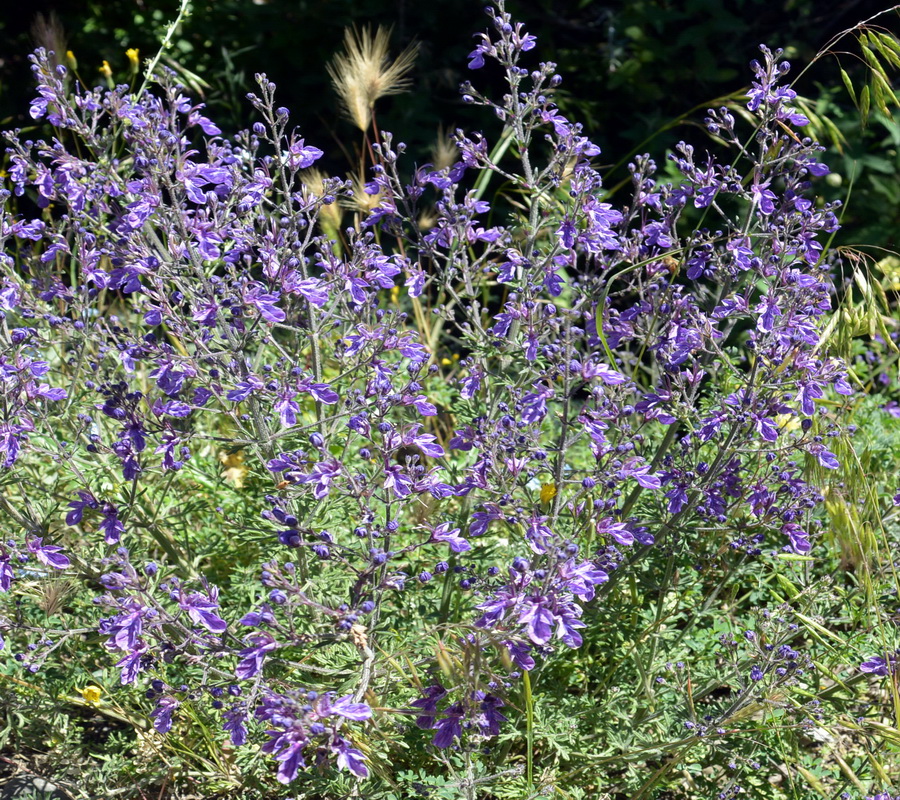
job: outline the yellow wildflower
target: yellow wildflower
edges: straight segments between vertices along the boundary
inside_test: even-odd
[[[102,689],[95,685],[90,685],[83,688],[76,688],[76,691],[81,694],[85,701],[93,705],[98,703],[102,695]]]
[[[795,415],[789,414],[780,414],[775,417],[775,422],[782,431],[789,432],[798,429],[800,426],[800,422]]]
[[[228,453],[223,451],[219,453],[219,460],[225,468],[222,474],[222,478],[239,490],[244,487],[246,477],[249,471],[247,466],[244,462],[244,455],[243,451]]]

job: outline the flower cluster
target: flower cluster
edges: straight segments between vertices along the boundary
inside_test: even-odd
[[[48,140],[8,132],[9,190],[0,220],[3,406],[0,447],[4,469],[26,470],[47,457],[57,464],[66,523],[36,536],[27,493],[2,505],[26,537],[0,547],[0,589],[8,593],[29,558],[60,571],[71,565],[57,540],[79,547],[79,559],[100,561],[97,627],[126,685],[149,679],[155,729],[171,731],[186,700],[204,697],[234,746],[262,736],[285,784],[308,764],[332,761],[360,778],[369,773],[345,723],[366,724],[392,615],[416,591],[440,607],[438,628],[420,619],[422,647],[446,625],[466,631],[440,641],[462,665],[452,686],[435,682],[411,703],[437,747],[463,746],[501,731],[506,683],[553,653],[555,643],[578,649],[596,606],[621,572],[659,546],[807,555],[814,547],[819,492],[805,466],[838,467],[831,441],[840,431],[817,400],[851,393],[843,367],[819,350],[820,321],[830,308],[829,262],[819,237],[838,228],[834,207],[807,198],[811,177],[825,174],[816,143],[792,131],[807,121],[788,105],[795,93],[780,83],[789,66],[765,48],[747,104],[757,127],[744,143],[728,109],[710,110],[708,129],[740,154],[732,165],[683,142],[673,156],[681,181],[662,183],[649,155],[630,163],[633,199],[618,208],[606,201],[595,145],[552,101],[561,79],[552,63],[522,66],[536,42],[500,5],[469,59],[474,70],[495,59],[505,71],[508,92],[497,102],[465,83],[463,101],[490,109],[505,125],[497,147],[479,133],[456,132],[457,162],[406,170],[403,146],[384,131],[371,143],[367,214],[341,232],[324,218],[354,191],[350,181],[305,179],[323,152],[300,136],[264,74],[249,99],[260,116],[253,128],[228,139],[167,71],[152,90],[70,88],[66,71],[41,50],[32,58],[39,89],[30,114],[56,128]],[[178,476],[202,474],[212,444],[251,462],[254,523],[243,519],[232,531],[253,527],[266,544],[251,608],[183,560],[145,496],[161,500]],[[335,645],[352,654],[353,688],[338,699],[318,655]],[[786,644],[750,671],[750,682],[801,672],[797,654]],[[484,189],[492,174],[504,178],[511,193],[488,203]],[[174,686],[160,676],[178,668],[194,681]],[[409,686],[393,707],[409,706]]]

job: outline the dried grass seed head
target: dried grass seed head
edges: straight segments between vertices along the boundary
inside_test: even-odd
[[[361,30],[354,28],[345,28],[344,51],[335,55],[327,68],[346,115],[362,132],[368,129],[375,102],[382,97],[401,93],[410,87],[408,74],[414,64],[418,49],[418,43],[410,44],[392,63],[388,57],[390,30],[381,26],[373,33],[371,28],[367,26]]]
[[[352,197],[344,199],[342,197],[342,205],[346,208],[357,211],[367,215],[380,205],[381,201],[381,193],[377,192],[373,194],[369,193],[366,183],[361,180],[358,176],[348,173],[348,177],[352,183],[353,189]]]
[[[321,199],[330,193],[326,183],[329,179],[327,175],[319,169],[312,168],[304,171],[301,175],[301,179],[304,190],[316,198]],[[342,218],[340,203],[336,200],[331,203],[321,205],[319,210],[320,218],[324,224],[339,230]]]
[[[48,16],[37,12],[31,27],[31,34],[36,46],[44,48],[51,54],[51,62],[54,68],[63,63],[67,52],[67,37],[61,21],[56,11],[51,11]]]
[[[460,156],[458,148],[450,133],[444,126],[439,126],[437,136],[432,146],[431,153],[433,168],[437,171],[450,167],[458,161]]]

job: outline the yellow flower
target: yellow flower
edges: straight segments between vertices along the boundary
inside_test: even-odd
[[[800,426],[800,422],[795,415],[789,414],[780,414],[775,417],[775,422],[782,431],[789,432],[798,429]]]
[[[103,60],[102,65],[99,69],[99,71],[104,77],[108,79],[112,77],[112,71],[110,66],[107,60]]]
[[[73,69],[77,69],[77,60],[72,50],[66,50],[66,58],[68,66]]]
[[[90,685],[83,688],[76,688],[76,691],[81,694],[84,700],[93,705],[98,703],[102,695],[102,689],[95,685]]]
[[[130,48],[126,50],[126,54],[133,70],[137,70],[139,63],[139,50],[136,48]]]
[[[557,488],[555,484],[551,483],[547,483],[542,485],[540,493],[540,500],[542,504],[547,504],[557,495]]]
[[[244,455],[243,451],[239,451],[232,453],[223,452],[219,452],[219,459],[225,469],[221,477],[226,481],[232,484],[235,488],[240,489],[244,487],[246,477],[249,471],[248,467],[244,462]]]

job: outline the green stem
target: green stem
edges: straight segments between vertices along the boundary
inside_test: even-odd
[[[533,787],[533,754],[534,732],[534,701],[529,671],[525,670],[523,676],[524,695],[526,711],[526,777],[527,785],[529,792]]]
[[[503,132],[499,140],[492,151],[489,157],[492,164],[496,164],[501,159],[508,149],[512,142],[515,134],[515,129],[511,127],[507,127]],[[475,184],[474,190],[476,199],[481,199],[485,192],[493,174],[493,170],[489,169],[484,169]]]
[[[181,0],[179,10],[175,20],[168,25],[165,35],[159,49],[145,71],[145,76],[137,95],[141,95],[145,91],[162,56],[163,52],[171,46],[173,38],[185,18],[190,15],[191,0]]]

